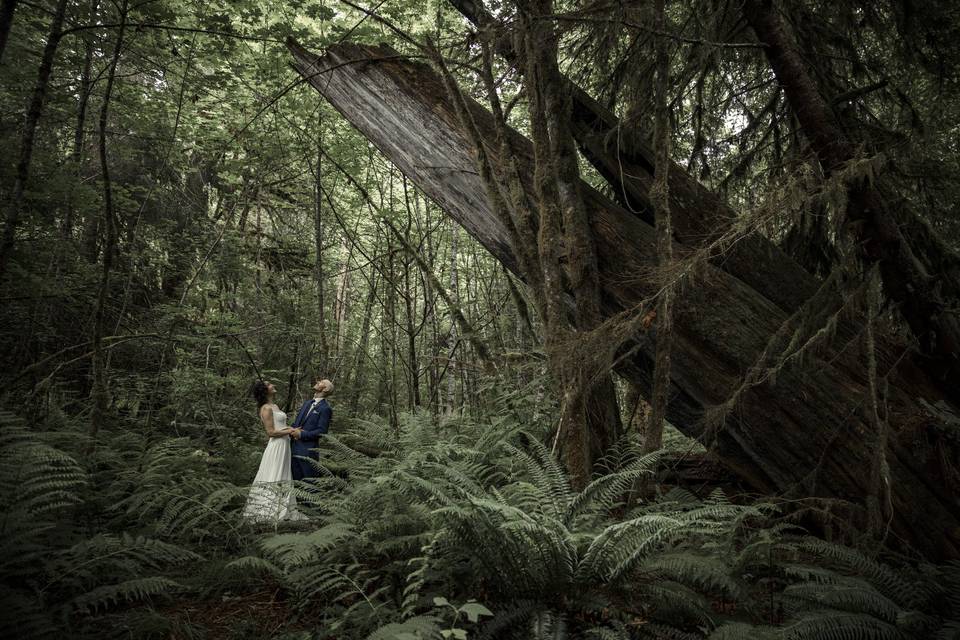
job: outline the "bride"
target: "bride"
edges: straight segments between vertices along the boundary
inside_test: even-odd
[[[253,384],[252,393],[258,405],[259,416],[269,438],[243,512],[244,517],[256,520],[273,521],[284,519],[299,519],[303,517],[296,509],[296,501],[292,490],[291,449],[289,434],[294,430],[286,426],[287,415],[274,403],[276,389],[272,383],[260,380]]]

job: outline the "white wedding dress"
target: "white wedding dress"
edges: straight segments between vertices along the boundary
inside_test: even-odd
[[[262,521],[278,521],[284,519],[302,520],[305,516],[296,510],[296,500],[293,491],[293,483],[291,465],[291,448],[289,435],[269,438],[243,512],[244,517]],[[274,429],[286,429],[287,414],[274,407],[273,411]]]

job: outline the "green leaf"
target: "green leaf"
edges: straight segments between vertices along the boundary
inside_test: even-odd
[[[480,616],[493,616],[493,613],[483,605],[477,602],[467,602],[458,610],[466,614],[470,622],[477,622]]]
[[[433,601],[435,606],[450,606],[450,605],[449,601],[445,598],[441,597],[434,597]]]

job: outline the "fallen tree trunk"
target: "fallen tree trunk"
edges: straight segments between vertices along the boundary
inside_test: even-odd
[[[611,187],[612,194],[619,203],[649,224],[654,224],[653,207],[649,195],[654,179],[654,149],[634,129],[621,126],[620,120],[569,79],[566,83],[572,101],[571,126],[582,153]],[[716,266],[736,277],[786,311],[793,312],[817,290],[818,282],[800,264],[770,240],[758,234],[752,234],[726,248]],[[737,214],[720,198],[696,180],[680,165],[672,162],[668,171],[669,203],[675,239],[691,249],[709,244],[729,229]],[[450,0],[451,4],[479,29],[489,33],[509,34],[510,30],[488,12],[482,3],[471,0]],[[521,71],[512,38],[502,35],[494,42],[498,52]]]
[[[866,386],[847,358],[781,367],[775,381],[742,388],[743,378],[788,316],[781,307],[728,273],[712,268],[696,286],[688,286],[676,301],[673,370],[668,419],[689,435],[705,441],[726,466],[758,490],[864,503],[870,458],[861,437],[871,429],[866,410]],[[321,94],[410,178],[510,270],[519,272],[507,230],[490,207],[472,148],[440,78],[424,65],[414,63],[388,48],[340,44],[319,58],[290,41],[296,68]],[[934,434],[941,421],[928,409],[942,400],[933,387],[917,384],[925,395],[922,399],[892,384],[888,400],[890,433],[888,453],[893,532],[932,558],[960,557],[960,510],[949,468],[935,466],[951,453]],[[584,184],[583,190],[597,247],[605,313],[610,316],[635,308],[655,292],[645,273],[655,264],[654,231],[647,223]],[[639,335],[632,355],[622,360],[617,370],[649,392],[653,353],[653,343]],[[524,167],[525,186],[532,193],[533,158],[530,142],[512,130],[512,145]],[[719,427],[704,420],[706,411],[737,394],[738,402]],[[484,139],[494,140],[492,115],[474,101],[468,103]],[[911,450],[921,440],[938,453],[918,456]],[[494,144],[484,150],[495,163],[502,160]]]

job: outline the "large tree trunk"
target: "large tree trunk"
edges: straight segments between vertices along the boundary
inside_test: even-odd
[[[617,117],[568,79],[565,85],[572,99],[571,126],[582,153],[611,186],[614,198],[625,208],[637,215],[650,225],[654,224],[654,205],[650,198],[655,179],[656,154],[649,140],[630,127],[623,127]],[[795,260],[767,238],[753,233],[726,248],[715,265],[739,279],[786,311],[794,311],[817,290],[818,283]],[[675,239],[692,247],[705,246],[718,240],[732,225],[737,215],[725,202],[701,184],[679,165],[671,162],[667,172],[672,231]],[[450,0],[451,4],[481,30],[501,34],[496,40],[497,52],[522,71],[510,34],[511,30],[486,11],[482,3],[474,0]]]
[[[709,267],[704,278],[676,299],[671,390],[667,418],[689,435],[705,440],[729,468],[760,490],[849,500],[862,506],[868,493],[867,477],[872,458],[861,436],[872,429],[866,409],[867,383],[852,356],[783,366],[774,380],[743,387],[743,375],[759,360],[769,340],[788,318],[782,308],[728,273]],[[491,207],[477,168],[475,152],[445,91],[441,80],[425,65],[412,63],[388,48],[339,44],[319,58],[291,42],[295,66],[336,108],[410,178],[510,270],[519,272],[509,233]],[[890,437],[888,449],[895,533],[932,557],[957,557],[960,553],[960,510],[946,470],[935,468],[943,449],[926,458],[910,451],[918,439],[943,448],[936,435],[938,419],[926,409],[942,399],[933,387],[914,379],[909,392],[893,378],[889,398]],[[656,262],[654,230],[651,226],[584,184],[583,193],[597,247],[604,314],[608,316],[631,310],[654,293],[652,284],[641,276]],[[649,393],[654,351],[650,340],[637,334],[636,353],[622,360],[618,371]],[[533,154],[529,140],[511,130],[511,142],[522,164],[524,187],[532,194]],[[471,113],[485,139],[494,140],[492,115],[470,100]],[[719,427],[704,419],[708,408],[726,403],[732,397],[739,399]],[[498,150],[490,145],[483,150],[495,162],[500,161]]]
[[[924,368],[934,373],[944,390],[956,401],[960,382],[960,321],[948,309],[960,293],[960,262],[922,225],[900,225],[903,229],[917,228],[916,237],[908,237],[884,206],[883,197],[873,188],[856,188],[851,191],[851,216],[861,223],[854,226],[868,260],[879,261],[887,293],[898,305],[921,344]],[[617,118],[578,87],[567,82],[573,100],[572,125],[584,155],[613,188],[614,198],[652,225],[654,207],[648,196],[654,181],[655,152],[645,138],[630,127],[622,127]],[[765,52],[778,79],[827,172],[854,157],[853,149],[817,90],[770,0],[749,0],[743,11],[765,47]],[[787,311],[794,311],[817,290],[817,281],[783,250],[763,236],[751,234],[729,247],[715,264]],[[674,162],[669,175],[670,204],[675,238],[693,247],[714,241],[731,225],[737,214]],[[475,0],[450,0],[451,4],[480,29],[500,34],[496,41],[498,52],[515,65],[518,59],[509,30]],[[828,304],[839,305],[837,291]],[[923,254],[934,256],[923,263]]]

